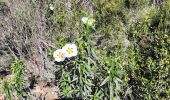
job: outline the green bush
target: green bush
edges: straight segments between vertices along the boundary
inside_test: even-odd
[[[19,60],[14,61],[11,65],[12,75],[12,77],[9,77],[9,79],[4,78],[2,82],[2,87],[3,93],[5,93],[8,99],[11,100],[15,98],[15,99],[18,98],[18,99],[23,97],[24,93],[23,88],[24,90],[24,67],[23,63]],[[18,96],[19,97],[14,97],[14,96]]]
[[[81,11],[78,5],[73,3],[73,9],[69,11],[74,15],[71,16],[63,14],[59,15],[63,22],[67,22],[67,17],[76,18],[70,22],[72,23],[76,23],[69,27],[70,30],[65,30],[67,32],[72,32],[76,28],[79,34],[76,38],[73,39],[62,37],[65,38],[65,43],[70,42],[75,42],[78,46],[79,51],[79,55],[74,59],[70,59],[65,62],[61,65],[56,65],[61,75],[59,78],[60,89],[63,97],[82,97],[86,99],[102,100],[105,99],[165,99],[170,98],[169,95],[169,72],[170,65],[169,67],[170,60],[169,55],[170,50],[169,47],[170,43],[169,41],[170,37],[169,32],[169,23],[170,19],[169,12],[170,2],[168,1],[161,2],[159,5],[153,4],[147,0],[138,1],[130,0],[105,0],[92,0],[88,1],[92,4],[94,14],[92,17],[96,20],[95,29],[86,30],[86,26],[82,26],[80,22],[80,26],[73,26],[82,18],[82,14],[87,17],[88,9],[82,9]],[[65,28],[68,29],[67,25],[57,24],[61,25],[61,29]],[[56,6],[57,9],[60,9],[60,6]],[[57,41],[56,43],[62,43]]]

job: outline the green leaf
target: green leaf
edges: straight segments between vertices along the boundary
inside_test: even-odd
[[[109,76],[107,76],[101,84],[100,86],[103,86],[105,84],[109,81]]]
[[[122,76],[125,72],[124,70],[120,70],[116,71],[116,72],[118,76]]]

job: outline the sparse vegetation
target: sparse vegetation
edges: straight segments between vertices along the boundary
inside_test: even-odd
[[[6,95],[9,100],[13,100],[15,95],[15,93],[17,97],[14,98],[18,98],[18,99],[23,97],[25,95],[23,94],[24,90],[23,92],[24,86],[23,88],[24,84],[24,66],[22,62],[18,60],[17,60],[11,64],[11,69],[12,73],[11,77],[8,77],[8,79],[4,78],[2,82],[3,83],[2,85],[2,89],[3,91]]]
[[[2,98],[1,94],[10,100],[15,99],[27,98],[32,99],[43,99],[50,100],[62,98],[80,98],[84,100],[145,100],[169,100],[170,98],[170,26],[170,0],[96,0],[68,0],[64,1],[58,0],[31,0],[23,1],[17,0],[13,1],[5,0],[1,0],[0,3],[0,79],[0,99]],[[73,43],[78,47],[78,52],[77,56],[65,58],[64,60],[56,62],[53,56],[54,51],[61,48],[68,43]],[[82,18],[87,18],[92,19],[94,25],[89,24],[89,19],[86,23]]]

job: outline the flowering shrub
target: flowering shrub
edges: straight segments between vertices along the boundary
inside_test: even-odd
[[[170,0],[25,0],[23,3],[23,0],[2,0],[3,3],[0,2],[2,16],[0,22],[1,27],[0,50],[0,77],[7,74],[13,74],[12,80],[3,77],[2,88],[0,83],[0,99],[2,89],[3,95],[10,99],[13,99],[12,95],[17,95],[21,100],[24,96],[31,100],[38,99],[49,99],[45,97],[56,97],[52,99],[56,99],[60,96],[61,99],[70,98],[76,99],[81,98],[85,100],[150,100],[169,100],[170,98],[169,72],[170,64],[170,33],[170,12]],[[11,69],[8,71],[2,71],[5,65],[8,69],[10,60],[15,58],[20,59],[11,65]],[[3,63],[9,63],[7,65]]]
[[[63,97],[83,97],[83,99],[88,99],[101,100],[105,99],[109,100],[119,99],[117,100],[126,99],[149,99],[168,98],[167,94],[169,90],[163,91],[162,92],[161,88],[168,88],[167,82],[167,78],[166,79],[159,90],[156,86],[156,76],[163,77],[167,77],[168,74],[168,72],[163,69],[164,76],[160,75],[158,70],[160,68],[159,64],[161,63],[159,57],[163,54],[159,50],[159,43],[166,38],[164,35],[167,36],[167,31],[160,35],[159,32],[163,33],[162,32],[161,28],[164,28],[160,25],[166,26],[164,22],[158,22],[162,24],[157,25],[158,23],[154,20],[163,19],[167,19],[162,17],[166,12],[161,12],[164,8],[159,10],[154,6],[147,5],[147,1],[145,0],[141,1],[136,4],[132,1],[126,0],[126,2],[121,1],[117,0],[116,1],[104,2],[97,0],[93,2],[95,10],[93,18],[89,17],[83,17],[82,15],[87,15],[81,10],[75,7],[73,11],[79,12],[77,15],[82,17],[74,17],[77,23],[78,23],[80,19],[83,24],[74,24],[71,27],[77,28],[79,34],[73,40],[65,37],[63,37],[66,43],[72,41],[74,41],[77,45],[79,52],[75,60],[70,60],[66,61],[64,65],[54,65],[61,71],[62,75],[59,79],[59,86]],[[164,46],[163,51],[167,52],[168,48],[165,42]],[[164,59],[164,63],[169,64],[165,60],[167,56],[164,56],[162,60]],[[68,48],[66,53],[73,51]],[[142,14],[141,11],[146,11]],[[157,66],[158,69],[154,69]],[[130,11],[133,9],[133,12]]]

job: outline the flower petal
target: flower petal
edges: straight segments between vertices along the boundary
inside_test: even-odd
[[[64,49],[60,49],[56,50],[53,54],[54,59],[55,57],[55,61],[60,62],[65,60],[65,54],[63,50]]]
[[[73,44],[66,44],[63,48],[64,54],[65,52],[65,57],[69,58],[77,55],[78,51],[77,50],[77,46],[76,45],[72,43]],[[72,52],[70,53],[69,51],[71,48]]]
[[[88,19],[87,17],[84,17],[83,16],[82,21],[85,25]]]

